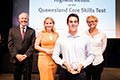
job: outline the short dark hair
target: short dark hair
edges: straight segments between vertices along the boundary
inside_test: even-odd
[[[77,14],[73,13],[71,13],[67,18],[67,24],[68,22],[70,17],[76,17],[78,20],[79,23],[79,18]]]

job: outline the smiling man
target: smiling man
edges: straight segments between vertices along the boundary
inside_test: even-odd
[[[73,13],[69,15],[67,19],[68,31],[69,32],[64,35],[59,37],[56,42],[52,57],[54,61],[62,67],[60,71],[59,77],[60,75],[60,80],[86,80],[86,74],[84,70],[85,67],[89,65],[93,61],[94,57],[93,51],[92,50],[91,43],[87,40],[78,32],[79,22],[79,18],[77,14],[76,14]],[[61,52],[62,56],[62,60],[59,56]]]

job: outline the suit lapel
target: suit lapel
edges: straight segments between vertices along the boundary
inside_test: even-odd
[[[18,36],[18,38],[22,39],[20,28],[20,26],[18,26],[16,30],[15,30]]]
[[[30,33],[29,32],[29,27],[27,25],[26,31],[24,36],[24,40],[27,39],[27,36],[28,38]]]

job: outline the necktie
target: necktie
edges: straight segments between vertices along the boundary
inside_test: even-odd
[[[24,33],[24,28],[22,28],[22,33],[21,31],[22,39],[24,39],[25,31]]]

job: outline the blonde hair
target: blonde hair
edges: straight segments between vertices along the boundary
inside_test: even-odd
[[[98,22],[98,18],[96,16],[92,15],[91,15],[86,18],[86,22],[88,22],[88,19],[92,18],[93,19],[97,22]]]
[[[50,19],[54,25],[55,23],[52,17],[46,17],[44,21],[44,24],[45,24],[47,19]],[[43,28],[42,32],[46,32],[46,27],[44,26],[44,30]],[[55,32],[55,27],[53,25],[52,32]]]

